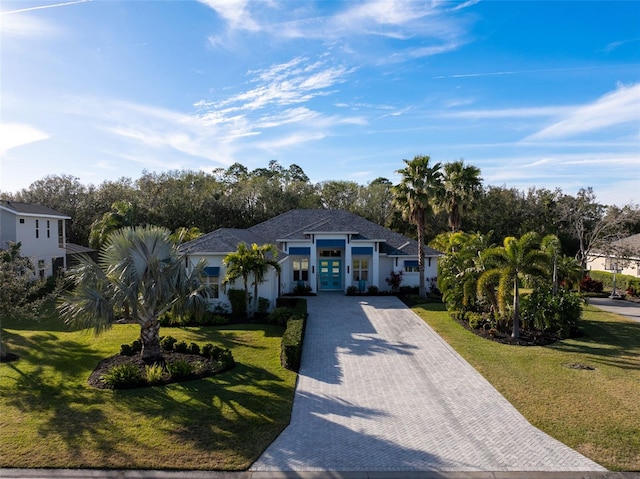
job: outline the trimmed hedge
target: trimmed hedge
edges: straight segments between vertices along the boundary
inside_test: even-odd
[[[636,296],[640,290],[640,280],[634,276],[621,274],[616,274],[616,288],[621,291],[625,291],[631,289],[636,292]],[[594,270],[588,272],[589,276],[594,280],[601,281],[606,288],[611,289],[613,286],[613,273],[606,271],[592,271]]]
[[[300,367],[304,335],[304,331],[306,326],[307,310],[307,301],[304,299],[297,299],[293,308],[293,312],[287,323],[286,329],[283,335],[281,345],[281,364],[286,368],[298,372]]]

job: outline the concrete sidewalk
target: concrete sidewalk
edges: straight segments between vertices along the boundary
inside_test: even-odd
[[[309,300],[309,320],[303,356],[290,425],[251,467],[251,471],[412,471],[454,472],[541,471],[556,472],[582,471],[605,472],[602,467],[532,426],[479,374],[414,313],[395,297],[348,297],[343,294],[324,294]]]

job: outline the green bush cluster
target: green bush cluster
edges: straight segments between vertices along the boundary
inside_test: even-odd
[[[128,344],[122,344],[120,350],[120,355],[127,356],[133,356],[142,351],[142,344],[140,340],[136,338],[132,343]]]
[[[99,378],[112,388],[129,388],[136,387],[144,383],[144,380],[139,369],[135,364],[125,363],[113,367]]]
[[[227,296],[231,305],[231,315],[236,318],[243,317],[247,316],[245,291],[241,289],[229,289],[227,292]]]
[[[638,295],[640,292],[640,279],[630,275],[616,274],[616,289],[619,291],[626,291],[633,295]],[[601,282],[606,289],[613,289],[613,273],[606,271],[590,271],[589,274],[592,279]]]
[[[274,324],[282,326],[286,325],[288,321],[291,317],[293,313],[292,308],[286,307],[276,307],[268,316],[266,321],[270,324]]]
[[[297,372],[300,367],[304,335],[307,313],[307,303],[305,299],[298,299],[287,323],[287,326],[282,338],[281,349],[281,360],[283,367]]]
[[[527,327],[550,332],[564,339],[578,334],[578,324],[582,314],[582,300],[578,294],[561,289],[554,295],[551,290],[543,289],[536,289],[530,295],[524,296],[521,301],[521,313],[523,322]]]
[[[196,317],[192,315],[186,316],[175,315],[174,313],[170,312],[164,313],[159,319],[160,325],[164,327],[171,326],[211,326],[229,324],[229,316],[218,312],[211,312],[209,311],[204,313],[201,317]]]

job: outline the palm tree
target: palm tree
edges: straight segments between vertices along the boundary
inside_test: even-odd
[[[481,190],[481,184],[480,169],[472,165],[464,165],[464,160],[459,160],[450,163],[446,163],[443,168],[443,187],[441,201],[443,208],[447,211],[448,217],[448,223],[452,232],[457,232],[460,228],[463,212],[467,212],[472,209],[479,198]]]
[[[162,361],[159,332],[160,328],[159,317],[170,309],[177,314],[191,313],[198,317],[205,313],[208,303],[208,289],[199,281],[205,266],[203,260],[190,270],[186,267],[184,256],[170,239],[170,231],[161,227],[148,226],[144,227],[126,227],[113,232],[108,238],[100,254],[98,265],[87,256],[81,258],[79,266],[70,272],[70,277],[75,287],[61,298],[58,308],[65,322],[82,327],[93,327],[97,334],[110,328],[115,318],[115,311],[126,307],[130,309],[131,317],[141,326],[140,338],[142,345],[142,358],[147,361]]]
[[[111,233],[120,228],[127,226],[133,226],[133,220],[134,212],[133,205],[127,201],[116,201],[111,206],[111,211],[104,213],[102,217],[94,221],[91,226],[89,241],[91,247],[99,249],[104,244]]]
[[[513,321],[512,338],[518,338],[520,329],[520,297],[519,293],[520,281],[526,275],[530,277],[545,277],[548,273],[549,256],[539,249],[540,243],[539,236],[534,232],[525,233],[520,239],[513,237],[506,237],[502,247],[489,248],[483,252],[482,259],[486,265],[493,265],[480,276],[478,283],[478,291],[485,287],[487,283],[498,280],[498,295],[502,311],[506,310],[506,299],[509,295],[508,290],[513,288]]]
[[[258,294],[258,285],[264,282],[264,278],[270,267],[273,267],[279,274],[281,269],[277,259],[277,248],[272,244],[266,244],[259,246],[256,244],[252,244],[252,249],[251,251],[254,258],[252,270],[254,278],[253,287],[254,285],[254,306],[252,314],[256,312],[258,308],[259,299]]]
[[[225,285],[242,277],[245,296],[246,311],[249,317],[252,317],[257,308],[258,302],[258,286],[263,282],[269,267],[273,267],[280,273],[280,267],[276,259],[277,255],[277,250],[275,246],[271,244],[266,244],[259,246],[254,243],[250,247],[244,242],[239,244],[237,250],[229,254],[224,258],[223,263],[227,268],[223,284]],[[250,308],[251,302],[251,296],[249,290],[249,279],[251,275],[254,279],[253,283],[254,289],[254,308]]]
[[[419,297],[425,298],[426,294],[424,272],[424,245],[425,227],[428,217],[434,213],[437,198],[439,197],[442,186],[441,179],[441,163],[429,166],[430,156],[417,156],[412,160],[403,160],[406,165],[405,168],[396,171],[403,176],[400,183],[392,188],[395,206],[400,209],[404,219],[409,221],[417,227],[418,259],[420,277],[419,290]]]
[[[558,263],[561,252],[561,243],[559,239],[556,235],[551,234],[544,237],[541,243],[541,250],[547,253],[552,261],[552,294],[555,296],[558,292]]]

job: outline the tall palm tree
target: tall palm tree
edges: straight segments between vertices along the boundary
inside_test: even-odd
[[[281,269],[279,264],[276,258],[278,253],[277,248],[272,244],[266,244],[259,246],[256,244],[252,244],[252,254],[254,258],[252,271],[254,278],[253,284],[254,288],[254,304],[253,313],[257,311],[259,302],[258,291],[259,284],[263,283],[266,275],[270,267],[273,267],[279,274]]]
[[[478,291],[485,287],[487,283],[498,280],[498,296],[502,311],[506,309],[506,298],[510,296],[508,292],[512,287],[513,293],[513,321],[512,338],[518,338],[520,330],[520,299],[519,290],[521,281],[525,275],[532,277],[545,277],[548,273],[549,256],[539,249],[540,245],[540,237],[534,232],[525,233],[521,238],[509,237],[505,238],[502,247],[489,248],[482,253],[482,259],[486,265],[493,265],[480,276],[478,283]]]
[[[548,254],[552,262],[552,292],[554,296],[558,293],[558,286],[559,282],[558,277],[558,262],[561,255],[561,243],[559,238],[555,235],[551,234],[544,237],[541,243],[541,250]]]
[[[170,231],[161,227],[147,226],[143,227],[126,227],[111,233],[101,251],[99,263],[95,263],[87,255],[81,258],[79,266],[70,272],[70,277],[75,287],[61,298],[58,308],[65,322],[82,327],[93,327],[96,333],[109,329],[114,321],[116,310],[128,307],[132,318],[141,326],[142,359],[149,361],[162,360],[159,332],[160,328],[159,317],[170,310],[178,314],[192,313],[197,317],[205,313],[208,303],[208,290],[200,281],[205,265],[203,261],[188,271],[183,256],[169,237]]]
[[[258,302],[258,287],[264,280],[264,278],[270,267],[275,268],[279,273],[280,267],[276,259],[277,255],[277,250],[275,246],[271,244],[266,244],[259,246],[255,243],[250,246],[243,242],[238,245],[237,250],[229,254],[223,259],[223,263],[227,268],[223,284],[226,285],[242,277],[245,296],[246,311],[249,317],[252,317],[257,308]],[[251,296],[249,290],[249,277],[253,275],[254,297],[254,308],[251,308]]]
[[[395,206],[401,210],[404,219],[409,221],[417,227],[418,259],[420,279],[419,288],[419,294],[422,298],[426,297],[424,270],[424,245],[425,227],[429,216],[434,214],[437,200],[441,195],[442,183],[441,164],[437,163],[432,166],[429,165],[430,156],[415,156],[413,160],[403,160],[406,166],[396,172],[402,175],[400,183],[392,188]]]
[[[447,211],[448,217],[448,223],[452,232],[460,231],[462,218],[462,213],[470,211],[472,209],[479,198],[481,190],[481,184],[480,169],[472,165],[465,165],[463,160],[459,160],[450,163],[446,163],[443,168],[443,187],[441,201],[443,208]]]

